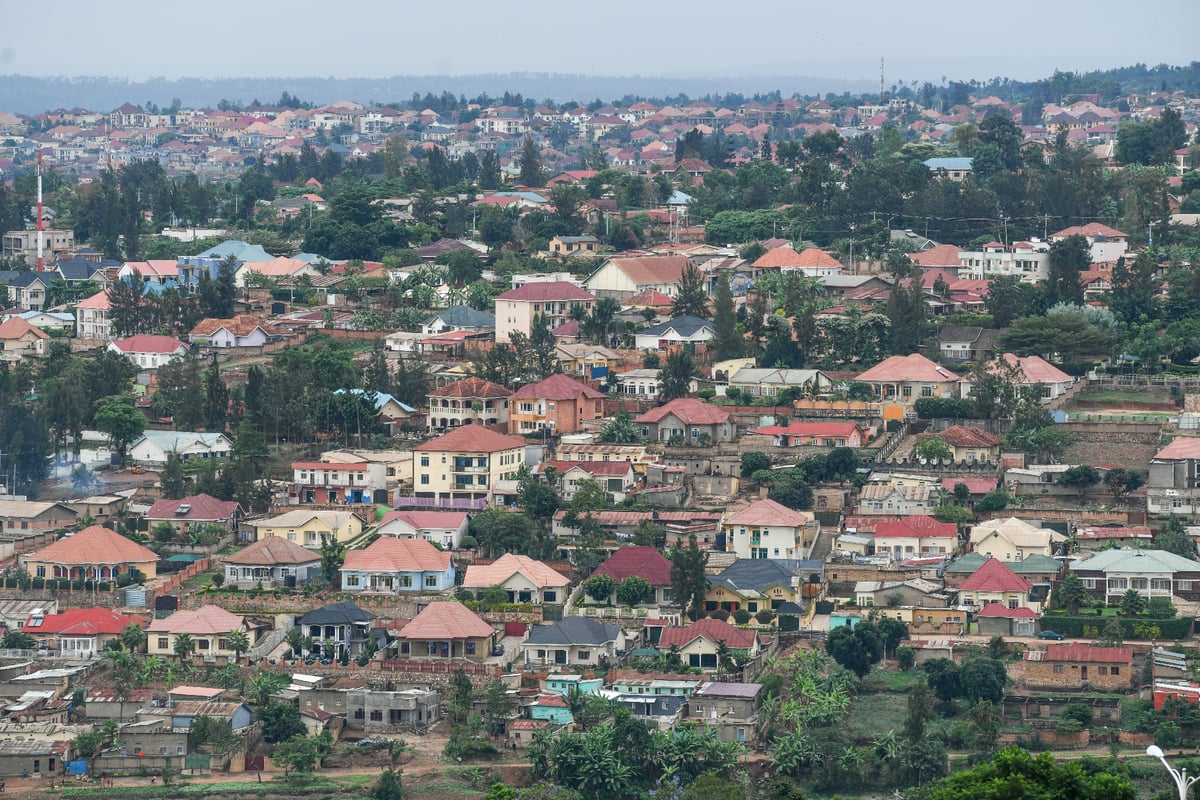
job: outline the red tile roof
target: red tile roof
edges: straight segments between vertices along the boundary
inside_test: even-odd
[[[634,422],[639,424],[650,423],[657,423],[669,415],[673,415],[681,421],[689,425],[710,425],[726,423],[729,419],[730,413],[696,398],[680,398],[671,401],[664,405],[653,409],[637,417]]]
[[[256,329],[261,328],[265,335],[281,335],[285,332],[252,315],[242,314],[227,319],[217,318],[204,318],[189,333],[193,336],[208,336],[222,329],[235,336],[243,337],[252,333]]]
[[[359,550],[351,550],[346,553],[342,570],[347,571],[351,570],[393,572],[442,571],[449,569],[451,557],[449,552],[437,550],[429,541],[419,538],[407,539],[385,536],[378,539],[366,548]]]
[[[202,493],[197,495],[174,499],[157,500],[145,514],[148,520],[166,520],[177,519],[193,521],[213,521],[230,519],[239,507],[237,501],[222,501],[207,494]],[[180,513],[182,506],[190,506],[187,511]]]
[[[127,626],[139,622],[135,618],[126,616],[101,607],[67,609],[61,613],[43,615],[39,623],[36,615],[30,615],[25,624],[24,631],[33,634],[53,634],[73,636],[115,635],[121,633]]]
[[[1105,647],[1073,643],[1067,644],[1050,645],[1047,649],[1045,660],[1050,661],[1100,663],[1113,663],[1122,664],[1131,663],[1133,656],[1133,649],[1129,647]]]
[[[551,281],[553,282],[532,282],[516,289],[507,291],[497,296],[496,300],[512,300],[533,302],[556,301],[591,301],[597,299],[592,294],[568,282]]]
[[[25,557],[26,561],[85,566],[158,562],[158,555],[147,548],[130,540],[108,528],[93,525],[65,538],[59,540]]]
[[[1028,592],[1031,588],[1030,582],[1014,573],[1000,561],[993,557],[989,557],[980,567],[959,586],[959,591],[1010,592]]]
[[[0,340],[16,340],[30,334],[39,339],[50,339],[49,335],[22,318],[14,316],[0,324]]]
[[[939,432],[934,432],[930,434],[939,438],[954,447],[983,447],[988,448],[997,446],[1001,443],[999,438],[975,426],[954,425]]]
[[[320,555],[282,537],[272,536],[265,536],[238,552],[226,557],[225,562],[233,564],[244,565],[306,564],[322,560]]]
[[[967,486],[971,495],[983,495],[997,488],[998,484],[998,479],[994,478],[964,478],[953,477],[949,478],[942,478],[942,489],[953,493],[955,485],[961,483]]]
[[[1101,237],[1108,239],[1120,239],[1127,238],[1127,234],[1099,222],[1092,222],[1085,225],[1068,227],[1051,235],[1052,240],[1059,237],[1068,237],[1074,235],[1079,235],[1090,238]]]
[[[146,353],[165,354],[174,352],[180,349],[187,350],[187,344],[171,336],[146,334],[139,334],[123,339],[115,340],[111,343],[124,353]]]
[[[465,587],[485,588],[502,584],[515,574],[519,572],[536,585],[540,587],[566,586],[570,583],[569,579],[542,562],[523,555],[507,553],[490,564],[473,564],[468,566],[463,583]]]
[[[1154,456],[1154,460],[1173,460],[1200,459],[1200,438],[1179,437],[1174,439]]]
[[[788,508],[773,500],[766,499],[756,502],[747,508],[732,515],[725,519],[724,525],[745,526],[755,526],[759,525],[772,526],[800,527],[807,524],[809,517],[801,512]]]
[[[875,529],[875,538],[906,538],[917,537],[940,538],[952,538],[957,536],[957,526],[952,523],[942,523],[927,515],[910,515],[895,521],[883,522],[878,524]]]
[[[449,601],[435,601],[430,603],[397,633],[398,638],[409,640],[435,640],[483,638],[493,636],[494,628],[460,603]]]
[[[430,529],[445,530],[456,529],[467,519],[467,513],[460,511],[424,511],[394,510],[386,513],[384,517],[380,519],[378,525],[381,526],[394,520],[400,520],[418,530],[426,530]]]
[[[181,610],[175,612],[168,617],[156,620],[146,629],[148,633],[168,633],[213,634],[227,633],[244,627],[244,618],[214,605],[206,605],[192,611]]]
[[[686,256],[678,255],[665,256],[623,257],[610,259],[610,263],[626,275],[637,285],[679,283],[683,270],[690,262]]]
[[[430,397],[469,398],[501,398],[508,397],[513,393],[504,387],[478,377],[469,377],[451,384],[440,389],[434,389],[429,392]]]
[[[494,452],[524,447],[525,441],[492,431],[481,425],[471,425],[461,426],[428,442],[412,448],[416,451],[451,452]]]
[[[619,547],[594,573],[609,576],[617,582],[634,575],[643,577],[654,586],[670,586],[671,563],[657,549],[647,546],[630,546]]]
[[[674,299],[654,289],[648,289],[623,301],[623,305],[635,307],[648,307],[652,308],[667,307],[673,306]]]
[[[701,637],[714,644],[723,642],[730,648],[753,648],[755,641],[755,632],[737,628],[721,620],[706,618],[698,620],[685,628],[667,628],[663,630],[659,642],[659,648],[675,646],[682,647]]]
[[[1012,609],[998,602],[993,602],[987,604],[983,609],[976,614],[977,618],[1024,618],[1035,619],[1039,616],[1031,609],[1023,607]]]
[[[513,394],[514,398],[540,399],[551,400],[573,400],[581,397],[589,399],[597,399],[605,397],[603,393],[576,380],[566,375],[559,373],[533,384],[526,384]]]
[[[959,381],[960,377],[918,353],[905,356],[893,356],[859,375],[857,380],[868,382],[895,382],[916,381],[937,383]]]

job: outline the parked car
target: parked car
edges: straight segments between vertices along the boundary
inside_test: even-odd
[[[1037,633],[1037,638],[1045,640],[1061,640],[1065,638],[1064,634],[1053,630],[1045,630]]]
[[[497,644],[492,648],[491,655],[494,656],[503,656],[505,653],[505,649],[503,644]]]

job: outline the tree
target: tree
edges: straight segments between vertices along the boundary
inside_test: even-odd
[[[640,440],[640,434],[628,412],[621,410],[601,428],[600,441],[606,443],[631,443]]]
[[[1014,798],[1061,798],[1065,800],[1136,800],[1138,792],[1127,776],[1098,768],[1085,770],[1080,761],[1057,762],[1049,752],[1034,756],[1018,746],[1004,748],[991,760],[976,767],[952,774],[933,787],[929,794],[930,800],[1010,800]]]
[[[1101,480],[1100,473],[1090,465],[1083,464],[1070,467],[1060,475],[1058,481],[1059,485],[1077,488],[1081,495],[1087,489],[1098,484]]]
[[[917,441],[913,449],[913,454],[924,461],[940,461],[944,463],[953,461],[954,452],[945,440],[935,435],[922,435]]]
[[[177,453],[172,452],[167,454],[167,462],[160,476],[160,483],[162,495],[165,499],[178,499],[184,497],[187,492],[182,462]]]
[[[444,259],[447,270],[447,278],[454,286],[467,286],[481,279],[483,267],[476,252],[469,248],[455,250],[446,255]]]
[[[243,630],[235,630],[230,632],[226,638],[227,648],[235,653],[235,660],[240,661],[241,655],[250,649],[250,644],[247,632]]]
[[[771,466],[771,462],[769,457],[763,453],[758,451],[747,451],[741,454],[740,469],[740,474],[744,479],[751,476],[760,471],[769,470]]]
[[[403,800],[404,796],[403,792],[402,773],[390,768],[383,771],[371,794],[372,800]]]
[[[132,653],[140,652],[144,648],[147,638],[146,632],[142,626],[135,622],[129,624],[124,628],[119,636],[122,648],[126,651]]]
[[[648,601],[654,597],[654,588],[646,579],[634,574],[623,579],[616,587],[616,598],[623,605],[634,607]]]
[[[857,629],[866,626],[873,628],[870,623],[862,622],[852,628],[848,625],[839,627],[830,632],[826,641],[826,652],[841,666],[853,672],[861,678],[868,674],[872,664],[878,661],[880,656],[873,657],[866,630],[857,634]]]
[[[317,764],[318,758],[314,738],[299,733],[277,743],[272,753],[272,759],[285,767],[285,773],[296,772],[304,773],[311,772]],[[305,730],[301,723],[301,731]]]
[[[1042,354],[1068,362],[1077,360],[1081,357],[1108,353],[1112,345],[1111,335],[1091,324],[1083,313],[1062,313],[1046,316],[1026,317],[1016,320],[1011,327],[1001,332],[998,341],[1001,346],[1019,355]]]
[[[290,703],[272,701],[258,711],[259,720],[262,724],[263,737],[269,742],[281,742],[286,741],[296,736],[304,734],[305,728],[297,707]]]
[[[1178,517],[1172,516],[1164,525],[1155,538],[1155,547],[1194,560],[1196,559],[1196,545],[1192,538],[1187,532],[1182,522]]]
[[[1074,615],[1078,613],[1080,606],[1087,600],[1087,591],[1081,579],[1073,572],[1069,572],[1053,591],[1052,598],[1056,607],[1067,609],[1069,614]]]
[[[37,646],[37,641],[32,635],[22,631],[13,630],[5,633],[0,640],[0,649],[11,650],[34,650]]]
[[[1049,259],[1050,274],[1046,284],[1046,306],[1052,306],[1061,302],[1073,303],[1081,306],[1084,302],[1083,287],[1080,281],[1080,275],[1087,270],[1091,260],[1091,246],[1085,237],[1077,234],[1056,241],[1051,244]]]
[[[332,586],[337,586],[340,576],[340,570],[344,557],[346,548],[333,537],[328,535],[323,535],[320,549],[321,563],[320,572],[322,579]]]
[[[1007,672],[1004,664],[996,659],[980,657],[968,660],[960,667],[959,680],[965,697],[972,703],[986,700],[996,704],[1002,702],[1007,681]]]
[[[602,602],[606,601],[611,597],[616,586],[616,583],[612,577],[606,574],[592,575],[583,582],[583,589],[586,594],[594,600],[598,602]]]
[[[717,278],[713,301],[714,315],[714,325],[712,345],[716,352],[715,360],[720,361],[740,357],[745,349],[746,340],[742,332],[738,330],[733,298],[727,274],[721,273]]]
[[[683,268],[680,275],[679,288],[672,307],[672,317],[692,316],[704,319],[709,318],[709,301],[704,285],[704,279],[698,268],[688,262]]]
[[[1135,589],[1129,589],[1121,596],[1120,607],[1121,615],[1127,617],[1134,617],[1140,614],[1145,610],[1146,604],[1146,599]]]
[[[185,660],[189,659],[196,649],[196,642],[190,634],[184,633],[180,633],[176,635],[173,647],[173,651],[181,660]]]
[[[135,407],[131,398],[124,396],[114,395],[98,401],[96,413],[93,418],[93,426],[99,431],[108,435],[111,446],[123,465],[128,446],[144,432],[146,425],[146,417]]]
[[[768,494],[768,498],[795,510],[804,510],[812,508],[813,502],[813,492],[811,487],[804,479],[795,478],[783,481],[774,484]]]
[[[661,396],[664,401],[668,401],[687,396],[690,392],[694,364],[690,356],[681,349],[668,354],[665,365],[660,372]]]
[[[1113,496],[1114,501],[1124,500],[1130,493],[1143,485],[1143,479],[1140,473],[1133,470],[1127,470],[1123,468],[1114,468],[1109,471],[1105,478],[1105,484]]]
[[[683,612],[693,619],[698,619],[703,607],[704,598],[709,586],[705,570],[708,558],[707,552],[700,549],[695,534],[689,536],[687,547],[675,545],[670,554],[671,568],[670,579],[673,599]]]
[[[516,709],[517,705],[515,698],[509,694],[506,686],[501,683],[490,683],[484,693],[485,702],[483,712],[484,720],[488,725],[492,735],[497,735],[502,731],[504,723],[513,713]]]
[[[547,177],[539,151],[531,136],[527,136],[523,139],[519,163],[520,168],[519,181],[521,185],[529,187],[543,187]]]
[[[933,690],[940,701],[948,703],[961,696],[963,692],[960,676],[960,668],[952,659],[938,658],[922,663],[922,669],[925,673],[928,685]]]
[[[934,712],[931,693],[925,681],[917,679],[910,685],[907,702],[907,711],[904,728],[905,738],[912,743],[924,739],[926,723],[934,717]],[[915,652],[911,648],[907,649],[915,656]]]

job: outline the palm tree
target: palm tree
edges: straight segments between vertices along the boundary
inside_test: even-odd
[[[173,649],[174,653],[182,660],[189,658],[194,652],[196,648],[196,643],[190,634],[185,633],[177,634]]]
[[[293,657],[301,657],[303,650],[303,642],[304,636],[300,628],[294,627],[287,631],[284,640],[291,650]],[[308,586],[313,584],[306,584]]]
[[[250,649],[250,644],[248,634],[243,630],[233,630],[227,637],[227,647],[235,653],[235,661],[239,663],[242,654]]]
[[[129,652],[138,652],[146,645],[147,635],[142,626],[137,623],[131,623],[123,629],[119,637],[120,643],[125,650]]]

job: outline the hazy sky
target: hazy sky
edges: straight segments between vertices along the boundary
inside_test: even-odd
[[[1196,0],[1008,0],[979,1],[816,0],[691,0],[687,2],[544,0],[429,2],[361,0],[357,2],[208,0],[192,3],[133,0],[102,3],[67,0],[54,4],[16,0],[0,0],[0,74],[117,76],[130,78],[311,76],[360,77],[526,71],[605,75],[712,76],[786,74],[878,80],[880,56],[887,58],[887,82],[1003,75],[1023,80],[1041,77],[1056,69],[1078,71],[1144,62],[1184,64],[1200,57],[1200,2]]]

